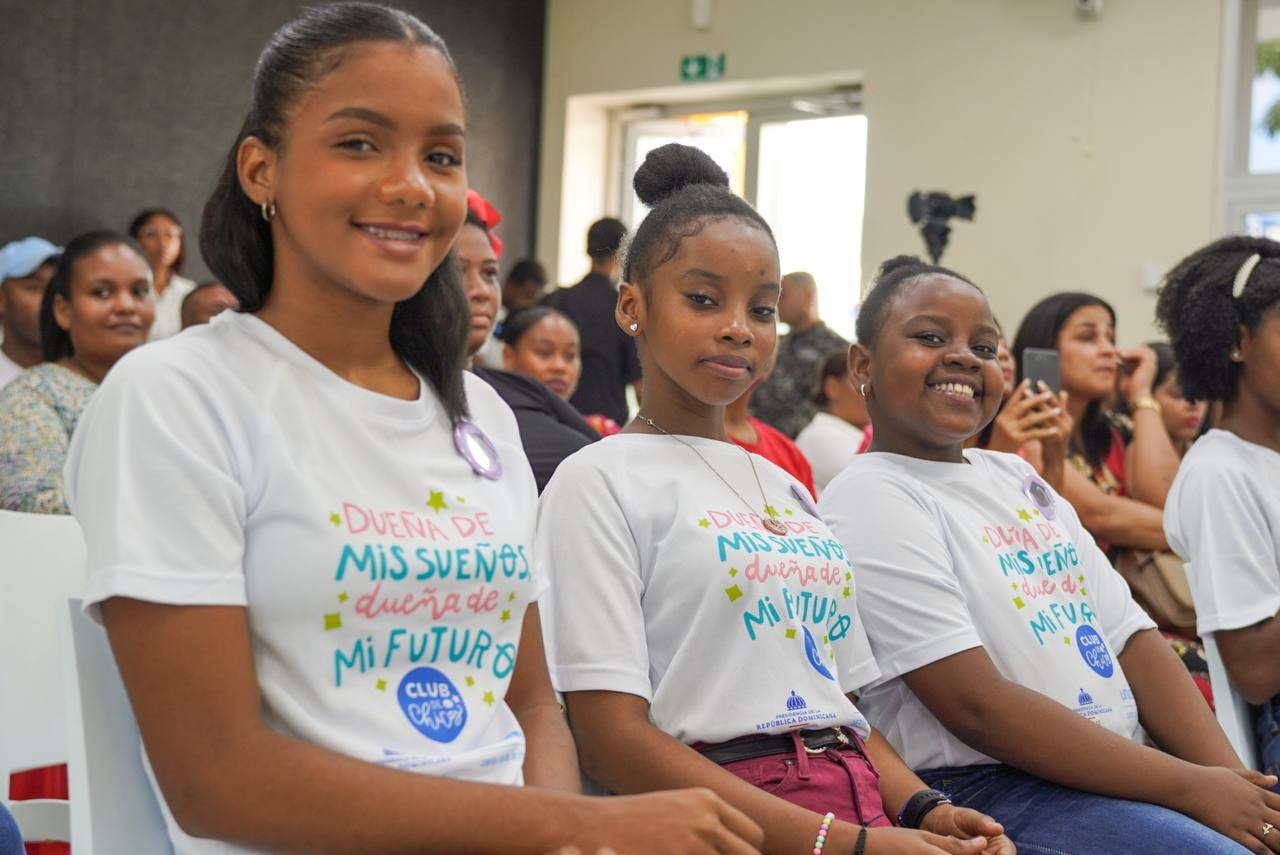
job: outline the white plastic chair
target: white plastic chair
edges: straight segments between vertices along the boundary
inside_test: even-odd
[[[1213,634],[1204,634],[1202,639],[1207,661],[1217,720],[1237,753],[1247,768],[1260,769],[1256,743],[1252,726],[1252,712],[1247,702],[1234,688],[1230,682],[1225,665],[1222,660]]]
[[[0,794],[7,795],[9,774],[67,762],[64,698],[56,614],[69,597],[81,595],[85,582],[85,547],[78,523],[72,517],[0,511],[0,760]],[[6,802],[27,840],[69,841],[69,813],[66,801],[41,799],[30,802]]]
[[[78,855],[115,855],[119,853],[172,853],[172,849],[161,810],[144,767],[136,722],[104,630],[83,614],[80,600],[64,601],[60,620],[64,645],[69,757],[69,792],[71,811],[71,850]]]

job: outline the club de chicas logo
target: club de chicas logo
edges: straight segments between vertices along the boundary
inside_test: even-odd
[[[461,732],[467,721],[467,710],[463,698],[449,678],[436,668],[428,667],[419,667],[408,672],[402,680],[397,691],[397,699],[407,719],[423,735],[437,742],[446,743],[453,741]]]

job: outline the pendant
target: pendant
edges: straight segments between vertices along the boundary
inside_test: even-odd
[[[476,474],[489,480],[498,480],[502,473],[502,465],[495,447],[485,433],[471,421],[462,421],[455,425],[453,432],[454,445],[461,457],[466,460]]]
[[[773,534],[780,535],[785,535],[787,531],[786,525],[780,520],[774,517],[768,516],[763,516],[762,520],[764,527]]]

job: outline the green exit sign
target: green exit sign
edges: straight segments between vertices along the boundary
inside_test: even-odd
[[[681,61],[680,72],[681,81],[687,83],[715,81],[723,79],[725,74],[725,53],[721,53],[714,55],[710,54],[692,55],[684,57]]]

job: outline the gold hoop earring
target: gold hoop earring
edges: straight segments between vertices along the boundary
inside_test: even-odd
[[[272,202],[263,201],[260,209],[263,220],[269,223],[272,221],[276,214],[276,205]]]

